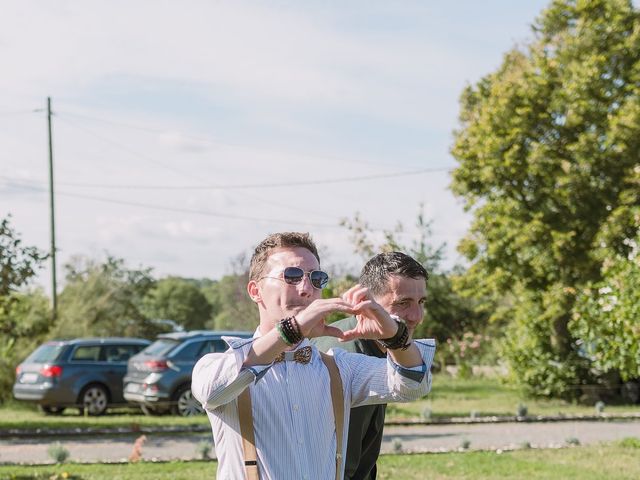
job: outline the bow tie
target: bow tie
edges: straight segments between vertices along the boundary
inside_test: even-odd
[[[284,361],[285,360],[290,361],[292,360],[298,363],[304,364],[308,364],[311,360],[312,350],[311,346],[306,346],[293,351],[281,352],[274,360],[275,363]]]

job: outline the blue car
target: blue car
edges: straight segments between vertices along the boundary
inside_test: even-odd
[[[50,414],[60,414],[68,407],[77,407],[81,414],[102,415],[109,406],[121,406],[126,404],[123,394],[122,381],[125,374],[129,358],[139,352],[151,343],[149,340],[133,338],[80,338],[78,339],[46,342],[29,355],[16,369],[16,378],[13,388],[13,396],[19,400],[37,403],[43,412]]]
[[[209,352],[224,352],[228,347],[221,336],[230,336],[246,338],[252,337],[253,332],[217,331],[201,330],[203,331],[178,332],[159,335],[156,341],[144,350],[130,359],[127,373],[124,379],[124,398],[130,402],[139,404],[144,413],[150,415],[170,412],[177,415],[186,416],[196,415],[202,412],[201,407],[191,394],[191,374],[197,360]]]

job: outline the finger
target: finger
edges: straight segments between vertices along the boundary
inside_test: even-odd
[[[374,304],[375,303],[371,300],[364,300],[352,306],[353,310],[359,313],[363,311],[364,310],[370,309]]]
[[[342,332],[341,342],[342,341],[347,341],[359,338],[363,337],[362,336],[362,332],[357,328],[355,328],[350,330]]]
[[[361,287],[357,289],[352,292],[351,300],[352,298],[353,303],[358,303],[367,299],[371,299],[370,295],[369,290],[367,287],[359,286]]]
[[[325,326],[324,331],[323,331],[321,336],[327,336],[336,337],[340,339],[344,338],[343,337],[343,331],[339,328],[328,325],[329,326]]]
[[[353,300],[353,292],[354,292],[361,288],[361,284],[357,284],[349,288],[344,294],[343,292],[342,298],[346,301],[350,303],[354,303]]]

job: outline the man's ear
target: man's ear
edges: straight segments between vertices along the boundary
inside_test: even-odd
[[[247,285],[247,290],[248,294],[252,300],[256,303],[260,303],[261,301],[260,290],[258,284],[255,280],[250,280]]]

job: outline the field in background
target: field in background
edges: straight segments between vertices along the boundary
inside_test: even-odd
[[[457,379],[446,374],[439,374],[434,376],[432,392],[427,398],[413,403],[389,405],[387,416],[387,420],[422,419],[425,409],[430,409],[432,418],[451,417],[469,417],[473,411],[477,416],[496,415],[515,415],[519,404],[526,404],[529,415],[584,414],[588,415],[596,413],[593,405],[581,405],[564,402],[560,400],[528,399],[518,390],[503,384],[495,378]],[[173,426],[183,427],[196,425],[209,427],[207,416],[184,418],[173,416],[144,416],[138,409],[123,409],[109,410],[108,414],[100,417],[82,417],[77,414],[77,409],[67,409],[63,415],[43,415],[32,405],[11,401],[0,408],[0,429],[19,428],[71,428],[82,427],[125,428]],[[640,413],[640,405],[606,405],[603,412],[611,414],[631,412]]]
[[[431,410],[431,417],[469,417],[474,411],[476,416],[515,415],[519,404],[527,405],[528,415],[549,415],[568,414],[590,415],[595,414],[595,405],[581,405],[560,400],[554,400],[526,398],[522,391],[504,384],[497,378],[488,378],[484,377],[467,379],[458,379],[446,374],[434,375],[432,390],[426,399],[411,403],[388,405],[387,420],[398,420],[410,418],[416,419],[421,417],[426,407]],[[604,412],[610,414],[631,412],[640,413],[640,405],[605,405]]]
[[[406,455],[387,455],[380,458],[379,479],[384,480],[463,479],[498,479],[511,478],[581,480],[587,478],[591,480],[634,480],[640,477],[640,439],[627,439],[617,443],[552,450],[523,450],[502,453],[488,452]],[[210,480],[215,478],[216,461],[198,462],[143,463],[131,464],[70,464],[51,466],[0,466],[0,479],[41,480],[94,480],[107,478],[115,480]]]

